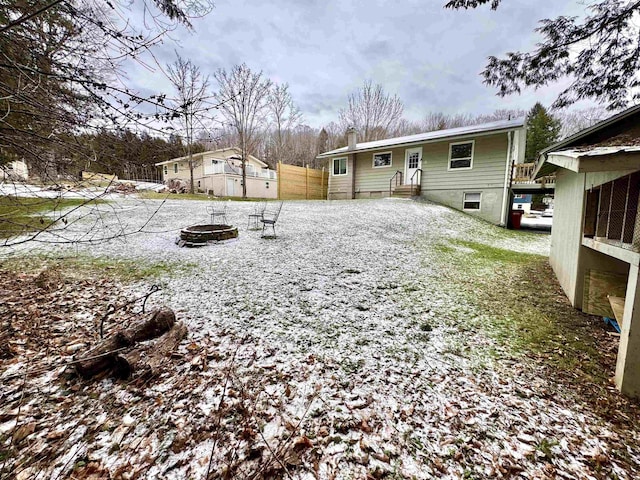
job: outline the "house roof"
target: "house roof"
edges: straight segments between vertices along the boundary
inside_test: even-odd
[[[414,144],[467,136],[524,127],[525,123],[524,117],[512,120],[505,120],[476,125],[448,129],[435,131],[413,135],[368,142],[358,143],[354,150],[349,150],[347,146],[319,154],[317,158],[325,158],[341,154],[362,151],[373,150],[388,147]]]
[[[640,145],[628,145],[626,146],[623,145],[619,146],[606,146],[586,147],[549,152],[548,155],[558,155],[576,159],[588,157],[595,157],[612,155],[624,153],[636,153],[640,152]]]
[[[241,149],[237,147],[230,147],[216,150],[201,152],[191,156],[198,159],[206,155],[212,156],[214,158],[222,160],[228,159],[235,154],[236,155],[241,155],[242,153]],[[171,159],[166,161],[155,163],[155,166],[159,166],[188,160],[189,156],[184,156]],[[252,155],[248,155],[248,158],[259,164],[261,167],[267,167],[269,165]]]
[[[585,148],[593,151],[592,155],[610,155],[614,153],[620,153],[620,149],[616,152],[605,150],[603,148],[620,148],[624,149],[634,146],[635,142],[624,136],[620,136],[610,139],[605,146],[598,145],[576,149],[566,148],[573,145],[592,134],[602,130],[640,112],[640,105],[636,105],[576,133],[542,150],[536,162],[536,166],[534,170],[533,177],[538,178],[554,172],[560,167],[547,162],[548,156],[561,154],[567,156],[574,154],[581,150],[583,154],[579,156],[588,156],[584,154]]]

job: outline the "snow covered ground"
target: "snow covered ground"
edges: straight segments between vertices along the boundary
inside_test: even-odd
[[[553,386],[524,360],[501,361],[474,354],[474,345],[494,342],[478,333],[464,340],[451,322],[453,311],[457,322],[483,314],[454,295],[446,277],[457,273],[438,258],[438,246],[456,240],[467,240],[525,253],[548,254],[550,237],[503,230],[441,206],[401,199],[317,202],[286,202],[277,225],[278,239],[267,240],[247,228],[247,216],[256,205],[249,202],[229,202],[229,222],[239,227],[238,240],[197,249],[179,248],[174,241],[180,227],[208,221],[205,201],[169,201],[155,214],[159,201],[122,200],[116,211],[105,206],[99,227],[143,232],[101,243],[19,245],[16,253],[46,252],[58,255],[82,255],[176,264],[176,272],[161,279],[162,293],[152,299],[176,309],[189,327],[189,341],[181,345],[175,370],[141,386],[104,380],[93,388],[97,399],[49,414],[33,437],[45,440],[57,426],[68,434],[62,461],[47,466],[52,478],[81,458],[118,478],[204,478],[209,468],[214,478],[445,478],[602,478],[600,471],[623,478],[637,478],[638,443],[628,445],[628,464],[620,465],[608,453],[619,437],[606,422],[582,404],[559,403]],[[84,217],[71,234],[82,240],[90,237],[82,229],[99,224]],[[451,347],[459,340],[472,344],[466,354]],[[136,294],[147,290],[148,283],[133,287]],[[22,366],[18,361],[10,368],[13,373]]]

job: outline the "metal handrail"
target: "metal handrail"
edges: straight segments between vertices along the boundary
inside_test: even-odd
[[[415,178],[417,174],[419,174],[419,178],[416,181],[416,187],[421,185],[421,180],[422,170],[423,169],[419,168],[417,169],[416,169],[411,178],[411,194],[413,194],[413,190],[414,176]]]
[[[399,170],[398,169],[390,179],[389,182],[389,196],[393,195],[392,194],[392,184],[395,178],[395,185],[397,188],[398,184],[398,175],[400,180],[400,184],[402,184],[402,180],[403,172]]]

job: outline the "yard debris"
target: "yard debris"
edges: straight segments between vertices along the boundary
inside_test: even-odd
[[[86,352],[75,361],[75,367],[78,374],[87,379],[112,371],[121,378],[128,378],[134,370],[134,365],[140,360],[134,361],[134,356],[139,356],[139,352],[125,354],[125,350],[139,342],[147,341],[169,332],[175,324],[175,314],[171,309],[165,307],[154,310],[125,329],[118,330]],[[180,340],[185,336],[184,325],[182,325]],[[175,348],[175,342],[171,341],[170,345]]]
[[[174,178],[170,179],[166,182],[167,189],[172,193],[187,193],[189,190],[189,181]]]

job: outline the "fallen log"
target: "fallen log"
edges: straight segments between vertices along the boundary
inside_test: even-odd
[[[9,342],[11,338],[12,339],[16,337],[10,323],[7,321],[0,324],[0,359],[10,358],[14,355]]]
[[[115,367],[115,358],[121,351],[134,345],[138,342],[150,340],[159,336],[170,330],[175,325],[175,314],[171,309],[163,307],[154,310],[144,317],[127,328],[116,332],[112,335],[98,343],[94,348],[79,357],[75,365],[77,373],[84,378],[91,378]]]
[[[138,372],[140,376],[149,377],[156,375],[160,370],[166,360],[177,347],[187,334],[187,329],[183,322],[179,322],[174,325],[172,329],[159,338],[155,345],[151,354],[147,356],[142,356],[141,352],[137,349],[125,354],[118,354],[115,359],[114,373],[118,378],[125,379],[130,377],[134,372]]]

